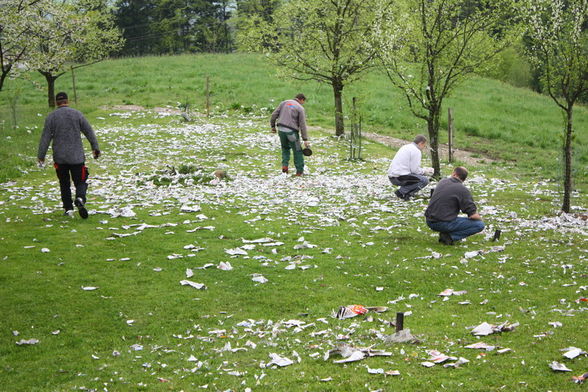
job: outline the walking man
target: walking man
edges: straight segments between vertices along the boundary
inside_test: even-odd
[[[52,142],[54,165],[60,185],[61,197],[65,214],[73,218],[73,209],[74,203],[78,208],[79,214],[84,219],[88,218],[88,213],[85,207],[87,186],[88,171],[85,165],[85,156],[81,136],[82,132],[89,141],[96,160],[100,155],[98,141],[92,128],[81,112],[68,106],[68,95],[64,92],[59,92],[56,96],[56,103],[58,107],[46,118],[39,145],[37,158],[40,165],[44,164],[45,158],[50,142]],[[75,201],[72,201],[70,177],[73,182],[76,190],[75,195]]]
[[[296,172],[296,176],[302,176],[304,171],[304,158],[300,141],[301,136],[305,147],[308,148],[309,144],[306,123],[305,111],[302,105],[306,102],[306,97],[302,94],[298,94],[294,99],[281,102],[272,114],[270,124],[272,132],[276,134],[276,124],[280,140],[282,155],[282,173],[288,173],[290,157],[290,152],[292,149]]]
[[[463,184],[469,172],[463,167],[456,167],[450,177],[442,179],[436,187],[425,213],[427,225],[434,231],[440,232],[439,238],[439,242],[450,245],[457,241],[482,231],[485,226],[473,200],[471,193]],[[466,214],[468,217],[457,217],[460,211]]]
[[[425,172],[421,165],[422,150],[426,147],[427,139],[424,135],[416,135],[412,143],[402,146],[395,155],[390,165],[387,173],[390,181],[394,185],[401,187],[395,191],[395,195],[401,199],[405,200],[409,200],[411,196],[426,186],[429,182],[428,178],[424,175]]]

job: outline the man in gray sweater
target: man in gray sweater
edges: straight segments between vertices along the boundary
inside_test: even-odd
[[[468,174],[467,170],[463,167],[456,167],[450,177],[441,180],[436,187],[425,213],[426,220],[427,224],[432,230],[440,232],[439,241],[447,245],[451,245],[455,242],[479,232],[483,230],[485,225],[481,217],[477,212],[477,208],[473,200],[471,193],[463,184]],[[457,217],[460,211],[466,214],[468,218],[462,217]]]
[[[85,156],[81,136],[82,132],[90,142],[94,158],[97,159],[100,155],[99,145],[94,132],[92,128],[81,112],[69,107],[67,93],[61,92],[56,95],[57,109],[47,116],[39,145],[37,157],[39,165],[43,165],[50,142],[52,142],[54,166],[60,183],[61,198],[66,215],[73,217],[73,206],[70,177],[76,187],[75,204],[78,208],[80,216],[85,219],[89,216],[85,207],[88,171],[85,165]]]
[[[301,136],[307,149],[309,145],[306,123],[305,111],[302,105],[306,102],[306,98],[303,94],[299,94],[292,100],[282,101],[272,114],[270,121],[270,125],[273,133],[276,133],[276,124],[280,139],[282,154],[282,172],[287,174],[290,158],[290,150],[293,150],[294,162],[296,169],[296,176],[302,176],[304,171],[304,158],[300,142]]]

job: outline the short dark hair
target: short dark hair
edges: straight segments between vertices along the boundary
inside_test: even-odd
[[[68,98],[67,93],[63,92],[58,92],[55,97],[56,101],[64,101],[68,100]]]
[[[465,181],[468,175],[468,172],[466,168],[461,166],[459,166],[454,168],[454,172],[461,181]]]
[[[419,144],[427,141],[427,139],[424,135],[418,134],[420,135],[416,135],[413,141],[415,144]]]
[[[300,93],[296,95],[295,98],[295,99],[302,100],[306,100],[306,98],[304,94]]]

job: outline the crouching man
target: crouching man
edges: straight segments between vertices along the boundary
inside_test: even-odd
[[[427,185],[429,181],[425,175],[426,170],[420,166],[422,154],[421,151],[425,149],[427,142],[426,136],[421,135],[417,135],[412,143],[406,144],[400,148],[394,157],[390,165],[387,173],[390,181],[393,185],[401,187],[394,192],[397,197],[403,200],[408,200],[416,193]]]
[[[450,245],[457,241],[482,231],[485,226],[480,215],[478,213],[470,191],[465,187],[463,183],[467,177],[468,173],[464,167],[456,167],[450,177],[442,179],[436,187],[425,213],[427,225],[434,231],[440,232],[439,238],[439,242]],[[462,217],[457,217],[460,211],[466,214],[468,218]]]

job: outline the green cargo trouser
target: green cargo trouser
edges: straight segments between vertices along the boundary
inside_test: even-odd
[[[289,166],[290,156],[290,150],[294,151],[293,152],[295,168],[297,173],[303,173],[304,169],[304,156],[302,152],[302,148],[300,144],[300,139],[298,131],[294,131],[284,127],[278,126],[279,131],[278,133],[280,138],[282,153],[282,166]]]

